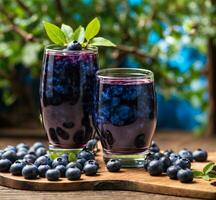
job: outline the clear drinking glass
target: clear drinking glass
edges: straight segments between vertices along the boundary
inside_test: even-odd
[[[94,124],[101,141],[103,149],[103,155],[105,162],[112,158],[121,159],[123,167],[143,167],[143,163],[152,139],[156,125],[156,101],[153,72],[144,69],[130,68],[111,68],[109,69],[99,70],[96,75],[97,77],[96,93],[95,99],[96,103],[94,115]]]
[[[75,151],[81,149],[89,139],[93,136],[94,130],[92,122],[92,118],[94,86],[96,82],[96,72],[98,68],[98,53],[97,48],[90,48],[83,50],[69,51],[58,45],[50,45],[45,48],[43,62],[40,90],[41,115],[43,124],[48,137],[50,150],[56,151],[64,150]]]

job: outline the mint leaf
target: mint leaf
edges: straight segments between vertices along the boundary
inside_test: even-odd
[[[61,25],[61,29],[64,34],[66,38],[67,42],[70,42],[73,32],[72,26],[71,28],[69,25],[63,24]]]
[[[115,47],[116,45],[107,39],[106,39],[102,37],[96,37],[94,38],[90,41],[90,45],[95,46],[111,46]]]
[[[76,154],[72,152],[71,151],[68,155],[68,159],[70,162],[75,161],[76,161]]]
[[[204,175],[203,177],[202,175],[202,179],[208,181],[210,180],[210,177],[208,175]]]
[[[209,163],[203,168],[203,173],[205,174],[209,174],[207,173],[211,172],[215,165],[215,163],[211,162]]]
[[[195,178],[199,178],[203,176],[204,175],[203,172],[199,171],[193,171],[193,177]]]
[[[87,25],[85,33],[85,37],[87,41],[88,41],[98,34],[98,33],[100,29],[100,22],[97,17],[95,18]]]
[[[79,26],[74,32],[72,36],[72,40],[75,40],[79,42],[79,43],[83,43],[84,41],[85,35],[85,31],[83,27],[81,26]]]
[[[47,34],[51,41],[55,43],[55,44],[64,45],[66,43],[66,39],[64,34],[62,30],[58,27],[55,25],[48,22],[45,22],[44,20],[43,24]]]

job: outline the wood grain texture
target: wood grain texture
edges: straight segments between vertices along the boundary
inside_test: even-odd
[[[197,179],[191,184],[183,184],[178,181],[170,180],[167,176],[153,177],[146,172],[142,169],[123,169],[118,173],[112,173],[108,172],[102,160],[102,155],[100,151],[97,158],[99,160],[101,168],[97,176],[89,177],[82,175],[81,180],[77,181],[69,181],[65,178],[61,178],[59,181],[53,182],[49,181],[44,178],[39,178],[36,180],[26,180],[22,177],[17,177],[12,175],[8,173],[0,173],[0,185],[7,186],[12,188],[28,190],[53,191],[66,191],[89,190],[124,190],[133,191],[146,192],[179,196],[188,197],[200,198],[205,199],[216,199],[216,187],[211,185],[209,182],[203,180]],[[193,169],[202,169],[206,163],[193,163]],[[208,158],[212,161],[216,161],[216,153],[210,153]]]

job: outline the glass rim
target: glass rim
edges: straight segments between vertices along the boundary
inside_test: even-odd
[[[63,46],[55,44],[47,44],[49,45],[45,45],[45,52],[58,53],[64,53],[71,54],[78,53],[78,54],[83,52],[96,53],[98,52],[98,47],[94,46],[88,47],[86,49],[78,50],[69,50],[65,49],[65,46]]]
[[[140,68],[106,68],[108,69],[103,69],[99,70],[96,72],[96,76],[100,79],[104,79],[119,80],[125,79],[126,80],[143,79],[143,78],[147,79],[154,80],[154,74],[151,70]]]

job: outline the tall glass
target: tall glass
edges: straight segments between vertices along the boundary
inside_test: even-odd
[[[40,89],[40,97],[42,121],[49,140],[49,148],[54,151],[67,150],[77,151],[94,135],[94,129],[92,124],[93,96],[93,91],[96,80],[96,72],[98,68],[98,53],[97,48],[89,48],[85,50],[73,51],[66,50],[57,45],[48,45],[45,49],[43,61],[43,66]]]
[[[97,77],[96,103],[94,115],[94,124],[99,135],[103,148],[103,155],[105,162],[112,158],[117,158],[121,160],[123,167],[142,167],[143,163],[154,133],[156,125],[156,100],[153,74],[150,70],[131,68],[133,69],[123,68],[113,68],[109,69],[99,70],[96,75]]]

